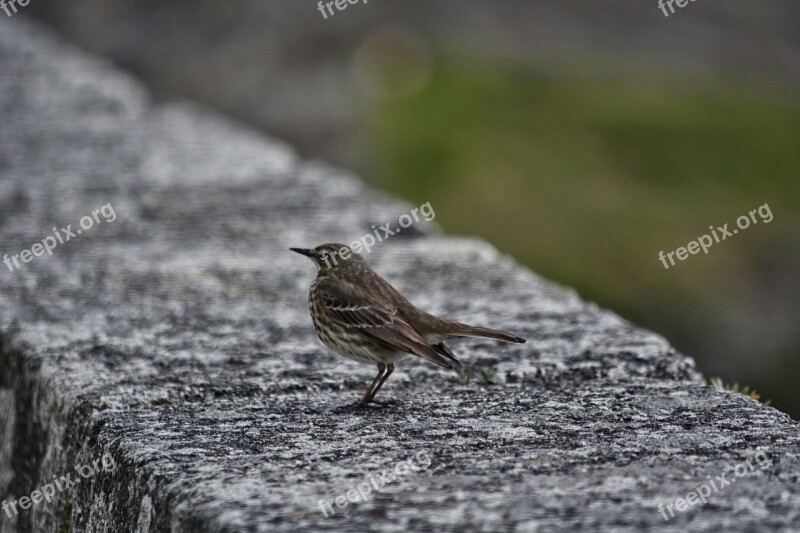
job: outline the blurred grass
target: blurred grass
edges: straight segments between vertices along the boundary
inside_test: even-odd
[[[703,371],[750,383],[775,399],[776,406],[800,416],[800,395],[780,367],[760,376],[736,375],[752,367],[729,358],[731,324],[750,321],[753,330],[735,358],[747,359],[749,346],[758,346],[760,351],[749,355],[765,364],[797,366],[798,338],[782,307],[780,281],[796,283],[800,255],[800,204],[800,107],[795,99],[774,97],[743,89],[628,77],[559,75],[505,66],[454,62],[437,62],[429,85],[414,97],[396,101],[373,100],[364,110],[364,142],[373,158],[365,163],[365,175],[377,177],[373,182],[418,204],[431,201],[438,221],[448,233],[480,235],[543,275],[578,289],[582,295],[670,338],[684,352],[697,357]],[[775,220],[757,224],[666,271],[656,257],[659,251],[670,252],[705,233],[710,225],[735,227],[736,218],[765,203],[769,205]],[[760,329],[772,344],[763,346],[757,337]],[[783,323],[764,323],[765,318]]]

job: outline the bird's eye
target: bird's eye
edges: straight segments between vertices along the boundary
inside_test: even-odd
[[[328,262],[329,258],[328,253],[326,252],[322,252],[319,256],[322,261]]]

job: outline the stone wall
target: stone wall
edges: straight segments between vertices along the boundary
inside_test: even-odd
[[[573,291],[542,279],[476,239],[444,237],[432,225],[420,225],[381,244],[368,256],[374,267],[424,309],[464,321],[509,329],[528,338],[527,345],[506,345],[484,340],[464,340],[452,346],[473,372],[469,380],[419,360],[405,360],[381,393],[398,404],[361,410],[351,408],[375,371],[330,354],[315,338],[305,302],[314,267],[287,247],[356,239],[413,207],[370,190],[345,171],[298,158],[290,147],[185,102],[154,103],[139,82],[61,41],[18,15],[0,23],[0,253],[17,254],[70,226],[74,237],[13,271],[0,266],[0,499],[13,502],[69,474],[77,483],[17,514],[0,513],[0,531],[42,531],[519,530],[648,528],[742,531],[800,528],[799,425],[786,415],[742,396],[709,388],[691,359],[675,352],[666,340],[580,299]],[[658,510],[708,480],[722,475],[737,481],[666,522]],[[348,491],[378,478],[365,501],[347,503]],[[82,218],[95,211],[92,227],[77,234]],[[395,476],[396,468],[408,459],[417,469]],[[737,478],[737,467],[749,459],[756,467]]]

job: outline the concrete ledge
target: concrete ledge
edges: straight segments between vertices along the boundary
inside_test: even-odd
[[[0,264],[0,500],[15,501],[69,473],[80,482],[17,514],[0,513],[0,531],[110,531],[469,530],[642,529],[746,531],[800,529],[800,426],[784,414],[738,395],[709,388],[691,360],[677,352],[662,338],[580,300],[574,292],[537,277],[481,241],[440,236],[435,227],[421,225],[378,246],[369,257],[375,268],[425,309],[469,322],[505,327],[530,339],[524,346],[467,339],[454,348],[476,372],[470,382],[420,361],[405,360],[384,391],[400,405],[360,413],[341,408],[356,401],[374,370],[331,355],[315,338],[305,302],[314,267],[287,251],[287,247],[354,240],[412,207],[365,188],[354,176],[323,164],[300,160],[289,147],[187,103],[154,104],[140,84],[101,61],[85,56],[19,16],[0,24],[0,253],[15,254],[96,210],[110,203],[115,214],[13,272]],[[666,522],[658,510],[721,474],[736,481]],[[354,488],[378,478],[366,500],[337,505]],[[105,457],[113,465],[83,477],[79,469]],[[480,369],[496,369],[492,379],[481,379]],[[417,470],[395,471],[404,460]],[[738,466],[756,465],[739,478]]]

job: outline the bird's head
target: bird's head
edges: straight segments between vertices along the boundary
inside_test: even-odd
[[[346,245],[335,243],[327,243],[312,249],[290,248],[291,252],[292,251],[310,258],[316,265],[320,274],[336,271],[344,271],[352,269],[360,269],[363,265],[367,264],[366,260],[359,254],[354,252]]]

